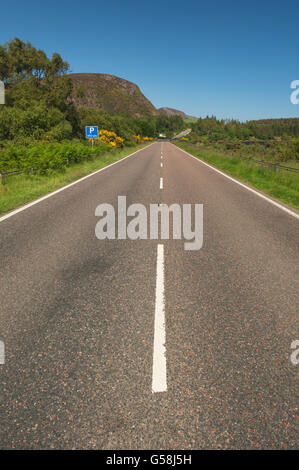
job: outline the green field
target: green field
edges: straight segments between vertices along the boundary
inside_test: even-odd
[[[211,150],[204,150],[191,145],[180,143],[176,143],[180,148],[210,164],[230,175],[252,186],[298,210],[299,210],[299,175],[281,170],[277,174],[274,168],[261,167],[256,164],[247,162],[237,157],[226,155]]]

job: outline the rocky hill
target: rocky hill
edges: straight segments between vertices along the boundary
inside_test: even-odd
[[[158,109],[159,112],[167,115],[168,116],[172,116],[177,115],[181,116],[184,120],[196,120],[197,118],[186,114],[182,111],[176,109],[165,107],[163,107]]]
[[[160,113],[142,93],[137,85],[124,79],[112,75],[93,73],[69,74],[73,84],[73,89],[72,100],[75,105],[79,105],[89,107],[101,108],[111,114],[128,116],[133,117],[143,117],[151,115],[157,115]]]

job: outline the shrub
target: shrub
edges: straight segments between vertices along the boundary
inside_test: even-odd
[[[13,144],[9,144],[5,149],[0,152],[0,170],[5,172],[10,170],[23,169],[28,170],[33,167],[36,173],[44,173],[50,170],[58,169],[61,170],[65,169],[67,165],[90,159],[96,154],[100,154],[109,151],[112,147],[107,144],[100,142],[98,146],[94,148],[90,146],[80,143],[64,142],[60,143],[46,142],[35,142],[27,146]]]
[[[102,128],[99,132],[99,136],[95,141],[96,145],[99,142],[105,143],[113,148],[119,147],[123,147],[124,145],[124,139],[120,137],[114,132],[103,129]]]

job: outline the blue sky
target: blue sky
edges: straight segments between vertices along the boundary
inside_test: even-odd
[[[212,0],[208,1],[194,0],[174,1],[96,0],[81,1],[77,0],[10,0],[0,5],[0,44],[16,36],[46,51],[48,55],[58,51],[69,63],[73,72],[92,72],[113,74],[136,83],[156,107],[166,106],[180,109],[189,114],[197,116],[215,115],[219,118],[236,118],[240,120],[277,117],[299,117],[299,106],[290,103],[290,82],[299,79],[299,2],[291,0]]]

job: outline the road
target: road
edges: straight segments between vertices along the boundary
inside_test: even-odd
[[[5,364],[0,365],[0,447],[23,449],[247,449],[298,448],[298,366],[290,361],[292,340],[299,339],[297,297],[298,218],[236,183],[167,142],[156,143],[36,204],[0,221],[1,276],[0,281],[0,338],[5,344]],[[95,235],[95,208],[101,203],[109,203],[116,207],[119,194],[127,196],[127,204],[142,203],[148,208],[151,203],[203,204],[204,222],[203,247],[196,251],[184,251],[184,240],[99,240]],[[159,382],[164,391],[153,391],[153,347],[157,331],[164,326],[167,383]],[[163,247],[158,258],[158,245]]]

